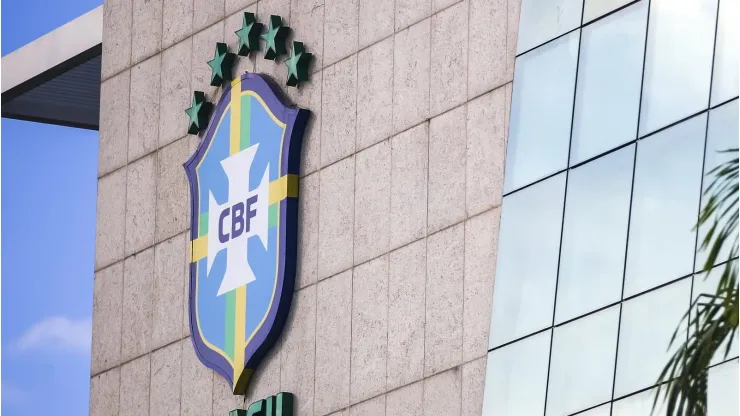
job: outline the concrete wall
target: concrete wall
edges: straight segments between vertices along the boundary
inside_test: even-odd
[[[477,415],[481,413],[502,187],[504,157],[520,0],[105,0],[97,229],[95,271],[91,394],[91,415],[227,415],[227,411],[283,390],[296,394],[298,415]],[[242,11],[254,11],[264,23],[270,14],[280,14],[316,59],[312,80],[298,89],[284,87],[296,103],[313,111],[302,155],[299,268],[292,312],[278,347],[272,350],[253,381],[246,398],[232,395],[225,381],[197,361],[190,339],[187,316],[189,193],[182,163],[194,152],[200,138],[186,135],[186,114],[193,90],[204,90],[215,103],[221,90],[208,85],[215,42],[226,41],[234,51]],[[239,59],[236,69],[269,73],[284,85],[287,68],[259,56]]]

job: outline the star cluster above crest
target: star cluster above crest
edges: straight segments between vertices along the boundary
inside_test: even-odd
[[[271,15],[266,29],[263,34],[264,25],[258,21],[254,13],[244,12],[242,18],[242,26],[234,32],[238,39],[236,54],[229,51],[226,43],[216,42],[214,57],[207,62],[211,70],[210,86],[222,86],[233,77],[233,67],[238,57],[248,57],[254,52],[260,52],[260,39],[264,40],[266,45],[264,59],[275,61],[282,56],[287,56],[283,63],[288,67],[288,76],[285,84],[292,87],[297,87],[303,82],[309,81],[309,64],[313,58],[312,54],[306,51],[303,42],[293,40],[289,54],[286,47],[287,38],[291,31],[290,27],[284,25],[282,17],[277,15]],[[189,118],[188,134],[196,134],[207,127],[208,121],[213,105],[206,100],[205,93],[201,91],[194,91],[192,101],[192,106],[185,110]]]

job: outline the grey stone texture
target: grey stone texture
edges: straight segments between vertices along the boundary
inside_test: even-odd
[[[481,415],[486,358],[520,0],[105,0],[93,315],[90,415],[222,415],[284,390],[295,394],[297,415]],[[298,266],[293,304],[283,333],[253,377],[246,396],[234,396],[225,380],[200,362],[192,346],[189,323],[190,195],[183,164],[194,152],[202,135],[187,136],[187,115],[193,91],[204,91],[214,104],[224,89],[211,86],[207,61],[213,57],[216,42],[226,42],[234,52],[243,11],[255,12],[262,23],[276,13],[293,29],[289,39],[300,40],[313,55],[309,81],[296,88],[286,86],[285,56],[273,62],[263,59],[264,51],[236,59],[234,77],[246,71],[272,75],[291,102],[311,111],[301,153]]]
[[[131,54],[132,52],[131,63],[137,63],[157,53],[161,50],[161,45],[163,9],[163,0],[133,0],[133,22]]]
[[[154,267],[154,249],[151,248],[127,258],[124,262],[123,291],[121,360],[125,362],[151,351],[151,336],[153,324],[152,317],[152,302]]]
[[[151,154],[132,163],[127,166],[126,208],[125,237],[125,254],[129,255],[151,246],[154,242],[156,189],[156,154]]]

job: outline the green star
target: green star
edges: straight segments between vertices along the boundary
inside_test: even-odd
[[[238,55],[247,56],[253,51],[258,51],[260,47],[259,40],[263,25],[255,20],[256,18],[254,14],[249,12],[243,12],[243,21],[241,29],[240,29],[234,33],[238,36]]]
[[[198,132],[206,127],[208,123],[208,118],[213,107],[211,103],[206,100],[205,93],[201,91],[196,91],[193,93],[192,106],[185,110],[185,111],[189,118],[189,122],[188,133],[193,135],[198,134]]]
[[[262,37],[266,42],[267,49],[264,58],[270,60],[274,60],[279,56],[286,54],[285,41],[290,31],[289,27],[283,25],[281,16],[271,15],[268,30]]]
[[[207,62],[212,71],[210,86],[219,86],[223,83],[225,79],[231,79],[231,73],[235,55],[229,52],[226,43],[216,43],[216,48],[214,58]]]
[[[308,81],[308,65],[312,58],[312,54],[305,51],[304,47],[302,42],[293,41],[293,47],[291,53],[290,58],[285,61],[285,63],[288,68],[288,75],[287,86],[296,86],[301,82]]]

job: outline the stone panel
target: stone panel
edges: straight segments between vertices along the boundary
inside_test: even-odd
[[[133,0],[133,11],[132,48],[131,46],[132,56],[131,63],[134,64],[152,56],[160,51],[163,25],[163,0]]]
[[[423,412],[423,382],[422,381],[408,385],[387,394],[386,403],[386,416],[421,416]]]
[[[353,253],[354,184],[355,174],[354,158],[347,158],[321,171],[320,176],[319,231],[319,252],[318,279],[324,279],[352,266]]]
[[[356,159],[354,241],[354,263],[359,264],[384,253],[388,252],[390,228],[390,198],[391,176],[391,147],[389,141],[384,141],[357,154]]]
[[[222,86],[211,86],[210,83],[212,71],[208,63],[208,61],[214,58],[215,54],[216,43],[228,41],[224,37],[224,22],[219,22],[210,26],[193,36],[192,69],[191,90],[205,92],[207,99],[213,103],[214,107],[217,104],[223,90]],[[187,117],[183,125],[183,135],[186,133]],[[225,83],[229,82],[230,78],[225,80]],[[233,49],[229,52],[235,53]],[[185,111],[184,107],[181,111]]]
[[[388,319],[388,284],[389,262],[388,256],[383,256],[355,268],[353,273],[352,290],[352,340],[350,402],[357,403],[382,393],[386,391]]]
[[[360,0],[325,0],[324,33],[324,65],[330,65],[356,52],[358,48],[359,26],[359,16]]]
[[[323,68],[324,24],[324,0],[292,0],[290,8],[291,27],[293,30],[293,38],[298,41],[302,41],[307,51],[313,54],[313,63],[309,65],[315,70]]]
[[[209,26],[223,19],[225,10],[224,4],[224,0],[193,0],[193,27],[192,32],[196,33]]]
[[[434,116],[466,102],[468,51],[468,33],[466,29],[468,17],[468,2],[461,2],[437,14],[432,17],[431,42],[431,48],[434,52],[431,57],[430,115]],[[476,51],[477,54],[483,51]]]
[[[159,122],[159,111],[161,55],[157,55],[138,64],[131,69],[131,87],[128,147],[128,161],[130,162],[156,150],[158,144]]]
[[[429,133],[428,124],[424,123],[397,135],[391,139],[392,153],[390,228],[390,247],[393,249],[426,236],[427,220],[427,198],[428,166],[429,157],[428,148],[428,141]]]
[[[124,362],[145,354],[151,350],[152,316],[152,298],[154,267],[154,251],[152,247],[128,258],[124,261],[124,275],[122,325],[122,335],[121,358]]]
[[[192,95],[190,89],[191,73],[192,39],[188,38],[163,52],[162,57],[161,80],[159,136],[158,146],[162,147],[187,134],[187,116],[184,111],[191,106]],[[212,101],[212,96],[207,98]]]
[[[426,240],[421,240],[390,253],[388,292],[388,347],[387,370],[387,390],[393,389],[421,379],[424,371],[425,316]]]
[[[424,416],[431,416],[442,415],[449,416],[459,416],[461,413],[461,402],[462,372],[460,367],[456,367],[445,372],[441,373],[429,378],[424,381]]]
[[[184,287],[189,280],[189,275],[186,271],[186,255],[189,242],[189,233],[184,233],[156,245],[154,253],[155,258],[154,279],[153,307],[152,348],[157,348],[180,339],[183,337],[182,320],[180,314],[176,312],[181,310],[186,302]]]
[[[462,360],[463,316],[464,228],[463,224],[459,224],[429,237],[427,243],[426,317],[425,338],[425,375],[428,376],[461,364]]]
[[[156,162],[155,155],[151,154],[128,165],[127,170],[126,209],[125,240],[125,254],[129,255],[152,245],[154,241],[156,189]]]
[[[189,228],[190,216],[190,202],[189,187],[183,163],[191,156],[189,138],[186,137],[158,151],[158,174],[155,239],[158,242],[171,237]]]
[[[462,371],[461,416],[480,416],[482,412],[487,358],[484,356],[477,360],[467,363],[462,366]]]
[[[169,416],[180,413],[181,395],[181,387],[182,347],[181,343],[177,342],[155,351],[151,354],[151,376],[150,399],[150,416]]]
[[[162,45],[162,49],[166,49],[176,43],[181,41],[187,37],[192,33],[193,11],[193,0],[163,0],[163,16]],[[189,71],[183,75],[189,75]]]
[[[123,262],[119,262],[95,274],[93,300],[92,340],[91,349],[91,373],[94,375],[118,365],[120,361],[121,335],[121,324],[123,281]]]
[[[400,30],[424,19],[431,15],[431,8],[432,0],[396,0],[395,11],[395,27],[397,32]]]
[[[467,362],[476,358],[483,357],[487,354],[494,280],[499,229],[499,210],[495,209],[467,220],[465,224],[465,250],[463,332],[463,360]]]
[[[95,252],[95,270],[98,270],[116,261],[123,259],[124,255],[126,184],[126,169],[121,169],[98,180]]]
[[[314,410],[314,415],[323,415],[345,407],[349,405],[351,327],[352,281],[352,271],[345,272],[319,283],[317,289],[316,355],[315,378],[315,391],[319,393],[314,398],[315,405]]]
[[[507,22],[508,16],[506,0],[470,0],[469,23],[469,30],[470,36],[468,49],[473,52],[469,54],[468,73],[468,99],[472,98],[491,90],[511,80],[514,71],[507,71]]]
[[[125,165],[129,132],[130,71],[125,71],[105,81],[101,85],[98,157],[98,176],[102,176],[115,170]]]
[[[372,44],[393,34],[394,32],[394,0],[360,0],[359,25],[359,48],[364,48]]]
[[[319,174],[316,173],[311,175],[301,178],[300,185],[299,198],[300,202],[298,228],[298,260],[296,278],[296,291],[317,282],[318,261],[319,219]]]
[[[280,384],[282,389],[293,393],[295,397],[295,411],[297,415],[313,415],[314,395],[314,377],[316,346],[316,284],[297,292],[294,296],[290,314],[286,323],[281,352]]]
[[[115,368],[111,370],[94,377],[90,381],[90,416],[111,416],[111,409],[119,409],[120,368]]]
[[[369,400],[351,407],[349,411],[350,416],[384,416],[386,408],[386,399],[385,395],[381,395]]]
[[[499,88],[468,103],[467,110],[466,190],[466,209],[468,217],[501,205],[503,188],[504,166],[506,153],[505,127],[506,121],[506,99],[505,88]]]
[[[394,46],[394,92],[393,117],[395,132],[400,132],[419,123],[428,118],[429,110],[430,66],[430,45],[431,41],[430,30],[430,19],[427,19],[395,35]],[[401,2],[406,0],[397,0]]]
[[[302,155],[301,158],[300,175],[306,175],[311,174],[321,167],[321,118],[322,110],[321,106],[322,100],[321,94],[322,88],[322,72],[317,72],[310,75],[310,81],[302,85],[298,88],[290,88],[288,91],[289,96],[297,106],[309,110],[311,115],[305,129],[301,151]]]
[[[101,68],[101,79],[105,80],[129,67],[131,60],[132,22],[132,0],[106,0],[103,11],[102,57]],[[101,104],[101,109],[105,108]]]
[[[322,75],[323,79],[321,137],[321,163],[323,167],[350,155],[355,152],[356,118],[356,106],[357,56],[353,56],[325,69]]]
[[[364,149],[392,135],[394,126],[389,122],[393,116],[393,38],[390,37],[358,53],[358,61],[362,64],[358,66],[357,105],[357,149]],[[368,17],[375,22],[379,16],[372,15]]]
[[[143,356],[125,364],[121,368],[121,383],[119,416],[147,416],[149,412],[150,369],[150,355]]]
[[[462,221],[465,217],[466,136],[466,110],[464,105],[449,112],[443,114],[431,120],[430,124],[429,145],[429,192],[428,215],[428,232],[433,233],[445,227]]]
[[[180,414],[183,416],[198,416],[211,415],[213,399],[213,388],[214,384],[213,379],[214,373],[202,364],[196,355],[191,339],[189,338],[180,342],[182,350],[182,364]]]

